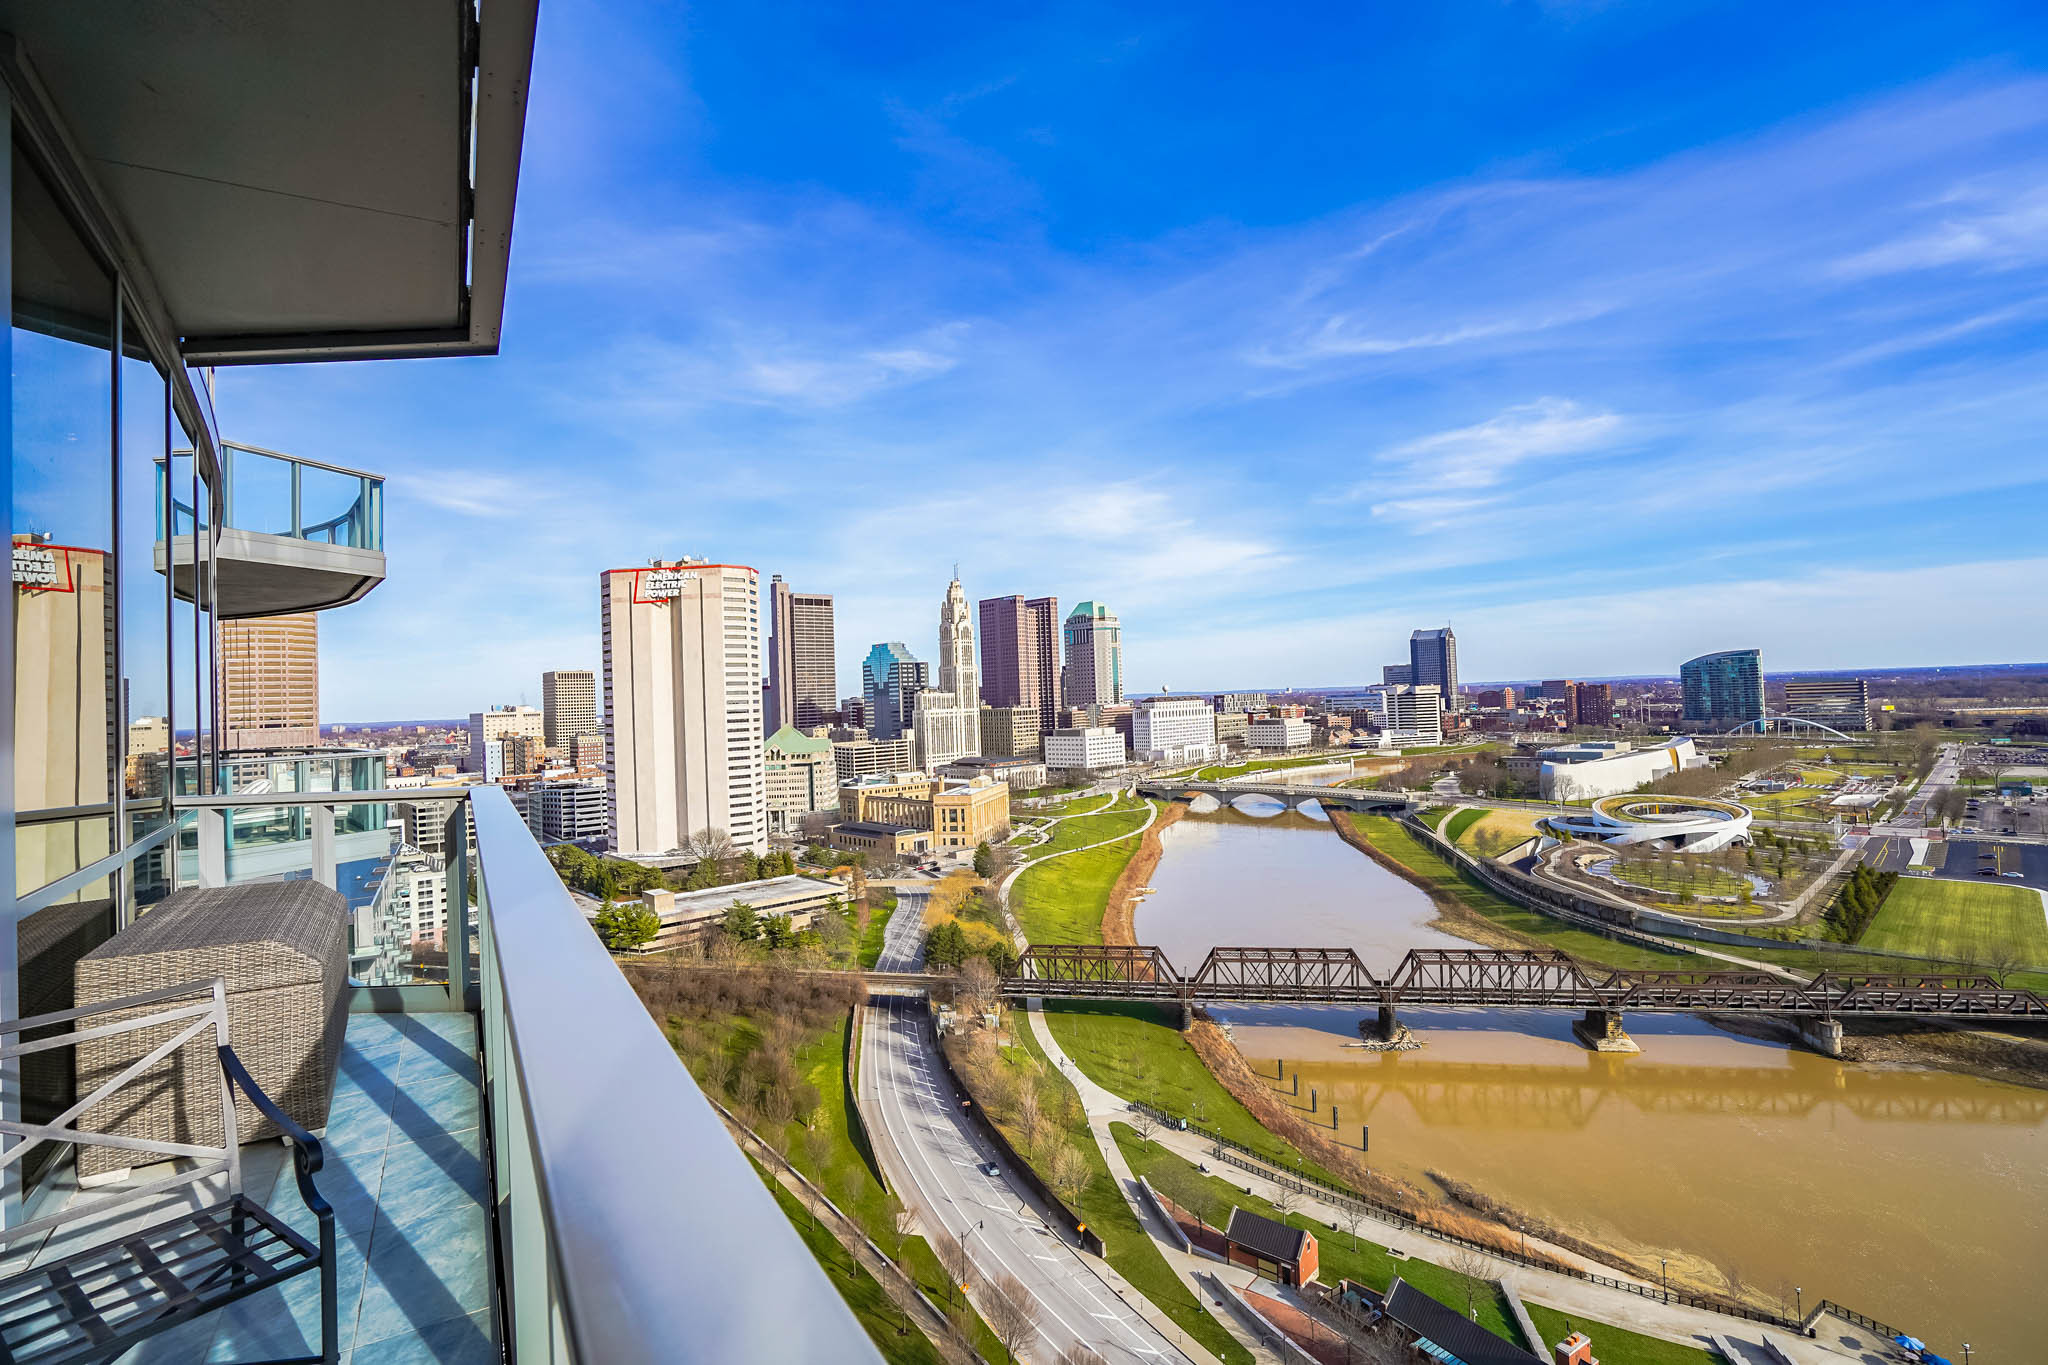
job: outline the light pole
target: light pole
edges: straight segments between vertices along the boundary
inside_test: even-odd
[[[1668,1258],[1660,1257],[1660,1266],[1663,1285],[1664,1301],[1668,1304],[1670,1296],[1668,1281]]]
[[[1803,1308],[1803,1289],[1799,1286],[1795,1285],[1795,1299],[1797,1306],[1797,1314],[1799,1321],[1803,1323],[1804,1319]]]
[[[1962,1347],[1965,1357],[1965,1365],[1970,1365],[1971,1354],[1972,1350],[1970,1343],[1964,1342]]]

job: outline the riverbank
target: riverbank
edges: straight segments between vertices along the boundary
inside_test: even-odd
[[[1133,946],[1136,942],[1134,934],[1135,893],[1149,882],[1163,854],[1162,833],[1186,815],[1188,810],[1186,802],[1168,802],[1144,833],[1139,846],[1111,887],[1101,921],[1101,942],[1107,945]]]

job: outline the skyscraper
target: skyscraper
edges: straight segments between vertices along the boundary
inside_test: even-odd
[[[792,724],[803,730],[824,723],[837,708],[836,648],[833,595],[793,592],[777,574],[771,579],[769,612],[772,628],[769,657],[769,710],[765,722],[771,733]]]
[[[929,685],[929,665],[913,656],[900,641],[874,644],[863,662],[863,697],[869,734],[877,740],[901,738],[912,732],[917,695]]]
[[[544,741],[551,748],[568,749],[576,736],[598,732],[596,704],[596,678],[593,670],[555,670],[542,673]]]
[[[1019,595],[981,600],[979,606],[981,654],[981,699],[993,708],[1029,707],[1037,713],[1041,731],[1055,727],[1060,704],[1060,628],[1057,597],[1026,599]]]
[[[644,568],[610,570],[601,574],[609,837],[614,852],[661,853],[686,846],[693,834],[704,829],[723,831],[741,850],[766,851],[768,828],[760,688],[762,650],[758,574],[753,568],[685,559]]]
[[[1439,629],[1417,630],[1410,635],[1410,677],[1406,680],[1416,685],[1436,685],[1440,690],[1443,706],[1446,712],[1458,709],[1458,668],[1456,638],[1449,626]]]
[[[914,727],[921,763],[927,770],[980,752],[979,715],[981,696],[975,657],[974,634],[964,590],[957,577],[950,582],[940,608],[939,623],[940,662],[938,686],[920,693],[915,702]]]
[[[306,747],[319,743],[319,695],[318,618],[313,612],[221,622],[220,637],[224,747],[230,749]]]
[[[1722,651],[1701,656],[1682,663],[1680,676],[1685,724],[1724,731],[1761,718],[1764,713],[1764,690],[1758,649]]]
[[[1122,703],[1124,688],[1120,622],[1104,605],[1085,600],[1067,617],[1064,627],[1065,665],[1062,676],[1062,705],[1069,707]]]

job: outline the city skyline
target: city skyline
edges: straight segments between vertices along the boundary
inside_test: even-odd
[[[919,636],[950,561],[976,589],[1107,599],[1143,636],[1128,690],[1205,689],[1376,674],[1416,622],[1455,621],[1468,677],[1658,674],[1706,650],[1754,644],[1786,671],[1997,661],[2048,635],[2037,532],[2048,492],[2033,440],[2048,414],[2042,371],[2048,32],[1995,5],[1858,25],[1852,59],[1827,8],[1682,16],[1589,7],[1338,19],[1306,69],[1296,35],[1192,9],[1171,25],[1113,13],[1014,24],[984,16],[866,41],[817,19],[694,14],[689,25],[652,9],[596,25],[571,1],[544,14],[504,352],[497,360],[222,371],[217,406],[235,438],[375,470],[379,450],[406,449],[386,499],[393,574],[370,598],[322,622],[337,657],[322,699],[329,717],[464,711],[514,678],[597,657],[587,586],[598,568],[716,541],[722,556],[837,596],[840,688],[869,641]],[[746,76],[793,43],[818,80],[785,109]],[[1477,79],[1451,104],[1433,96],[1438,61],[1486,70],[1522,51],[1514,80]],[[786,469],[846,495],[834,514],[798,529]],[[400,662],[437,649],[457,619],[475,646],[426,679]],[[1246,83],[1221,122],[1198,95],[1212,66]],[[1096,159],[1143,149],[1149,174],[1130,178]],[[1958,582],[1979,597],[1972,613],[1944,609]]]

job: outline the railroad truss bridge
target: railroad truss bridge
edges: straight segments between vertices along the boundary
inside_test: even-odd
[[[1626,1012],[1751,1012],[1786,1018],[1818,1051],[1839,1055],[1842,1017],[1968,1019],[2048,1022],[2048,1000],[2028,990],[2004,987],[1990,976],[1824,972],[1806,981],[1759,971],[1610,970],[1590,967],[1562,952],[1537,950],[1413,949],[1384,977],[1370,971],[1352,949],[1217,947],[1192,976],[1183,976],[1157,947],[1102,945],[1032,945],[1001,985],[1010,996],[1152,1000],[1179,1007],[1184,1024],[1199,1005],[1269,1003],[1352,1005],[1377,1011],[1376,1026],[1361,1026],[1368,1036],[1391,1042],[1401,1036],[1400,1007],[1478,1007],[1582,1011],[1574,1030],[1587,1045],[1603,1051],[1636,1051],[1620,1024]]]

